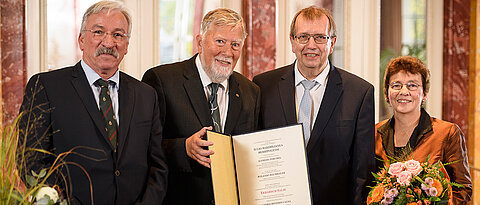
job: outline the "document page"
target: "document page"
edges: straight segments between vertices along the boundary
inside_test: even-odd
[[[241,135],[233,136],[233,143],[240,202],[243,205],[252,205],[256,204],[261,205],[286,205],[311,204],[311,198],[307,164],[302,128],[301,124],[292,126],[262,131]]]

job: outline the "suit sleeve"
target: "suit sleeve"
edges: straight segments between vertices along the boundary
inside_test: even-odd
[[[359,110],[358,117],[356,125],[354,146],[353,149],[354,153],[352,165],[353,181],[353,200],[351,204],[365,204],[368,192],[367,187],[373,180],[371,172],[373,172],[375,163],[374,158],[375,153],[374,118],[374,88],[370,85],[364,95],[362,103]]]
[[[18,149],[25,152],[25,157],[21,157],[25,160],[17,163],[22,167],[18,170],[22,170],[26,173],[19,173],[23,176],[31,171],[29,170],[34,170],[38,173],[39,169],[50,167],[54,161],[54,156],[34,151],[25,151],[26,148],[35,148],[53,152],[52,137],[53,133],[52,128],[52,124],[50,117],[52,109],[51,110],[46,90],[43,85],[41,80],[40,75],[34,75],[29,81],[26,87],[25,93],[20,110],[18,122],[19,124],[19,133],[20,141]]]
[[[446,162],[453,163],[446,166],[446,169],[452,181],[463,185],[465,188],[459,188],[453,187],[453,200],[454,204],[467,204],[471,197],[472,193],[472,183],[469,170],[468,158],[467,153],[467,149],[464,135],[460,129],[457,125],[453,125],[450,130],[448,134],[448,139],[445,144],[445,154]]]
[[[191,171],[190,160],[186,153],[185,142],[186,138],[182,137],[180,138],[177,136],[170,137],[163,134],[163,139],[162,146],[166,155],[166,156],[170,171],[171,170]],[[150,69],[143,75],[142,81],[153,87],[156,91],[158,96],[158,105],[160,113],[159,117],[162,127],[164,127],[166,118],[166,107],[165,93],[162,84],[161,80],[154,71]]]
[[[153,108],[152,122],[151,133],[150,137],[148,163],[149,161],[149,173],[148,178],[147,185],[141,202],[136,204],[161,204],[166,194],[168,173],[168,169],[162,147],[162,125],[160,119],[160,114],[156,95],[152,100],[155,102]]]
[[[259,130],[260,128],[259,121],[260,123],[260,118],[259,113],[260,115],[261,99],[261,91],[259,87],[257,90],[257,91],[255,107],[255,116],[254,120],[255,126],[255,130]]]

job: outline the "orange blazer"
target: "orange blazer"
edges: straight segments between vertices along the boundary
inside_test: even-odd
[[[418,136],[416,144],[412,149],[411,158],[420,162],[425,162],[426,158],[430,155],[429,163],[435,163],[440,160],[443,164],[450,162],[458,161],[445,167],[452,182],[463,184],[466,187],[461,189],[453,187],[453,200],[454,204],[465,204],[470,200],[472,192],[472,184],[470,175],[465,137],[459,127],[455,124],[431,117],[422,109],[422,115],[426,115],[426,117],[420,117],[424,119],[423,125],[418,132]],[[394,134],[392,119],[376,123],[375,130],[375,143],[376,157],[388,162],[387,153],[393,153],[394,140],[393,139],[393,132]],[[383,162],[377,161],[377,167],[383,167]]]

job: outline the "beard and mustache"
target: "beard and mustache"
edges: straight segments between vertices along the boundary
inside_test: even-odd
[[[219,55],[218,56],[214,56],[214,58],[211,64],[210,65],[206,65],[204,61],[203,52],[201,53],[202,57],[200,58],[202,66],[212,82],[216,83],[220,83],[226,81],[233,72],[233,67],[234,61],[232,57],[227,57]],[[214,62],[218,60],[218,61],[222,61],[227,62],[230,64],[227,66],[221,66]]]

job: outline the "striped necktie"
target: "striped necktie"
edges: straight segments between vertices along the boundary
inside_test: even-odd
[[[113,107],[112,105],[112,101],[110,96],[110,92],[108,86],[110,84],[115,85],[115,82],[111,81],[106,81],[102,79],[98,79],[93,85],[100,86],[101,90],[99,96],[99,100],[100,110],[105,123],[105,129],[112,145],[115,151],[116,151],[117,145],[117,123]]]

